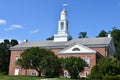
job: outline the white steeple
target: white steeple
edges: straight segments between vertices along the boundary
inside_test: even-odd
[[[67,20],[67,13],[65,9],[64,8],[61,12],[60,20]]]
[[[67,12],[64,7],[63,10],[62,10],[60,15],[60,19],[58,23],[58,33],[54,35],[54,42],[68,41],[69,36],[68,31],[68,23],[67,16]]]

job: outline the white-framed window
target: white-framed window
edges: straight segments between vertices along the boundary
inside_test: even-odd
[[[32,77],[33,76],[36,76],[37,75],[36,72],[31,72]]]
[[[65,78],[69,78],[70,77],[68,71],[66,70],[64,70],[64,76]]]
[[[20,68],[16,67],[14,73],[14,75],[19,75],[19,69]]]
[[[65,56],[63,57],[64,59],[68,57],[69,56]]]
[[[83,60],[89,65],[85,67],[91,66],[90,65],[90,58],[86,56],[86,57],[83,58]]]
[[[16,59],[16,62],[20,57],[21,56],[17,55],[15,59]]]
[[[84,74],[85,77],[87,77],[89,73],[88,71],[85,71]]]
[[[73,48],[72,51],[80,51],[80,49],[78,48]]]

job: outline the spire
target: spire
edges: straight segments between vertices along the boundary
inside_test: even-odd
[[[68,31],[68,25],[67,14],[67,10],[66,12],[65,8],[67,5],[68,4],[63,4],[63,10],[62,10],[60,15],[60,19],[58,23],[58,33],[54,35],[54,42],[57,42],[68,41],[69,36]]]

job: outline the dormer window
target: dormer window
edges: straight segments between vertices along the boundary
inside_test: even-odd
[[[80,49],[78,48],[73,48],[72,51],[80,51]]]

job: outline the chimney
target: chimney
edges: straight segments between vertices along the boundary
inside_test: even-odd
[[[28,42],[27,38],[25,41],[24,39],[24,42]]]
[[[111,37],[111,36],[110,32],[107,37]]]

